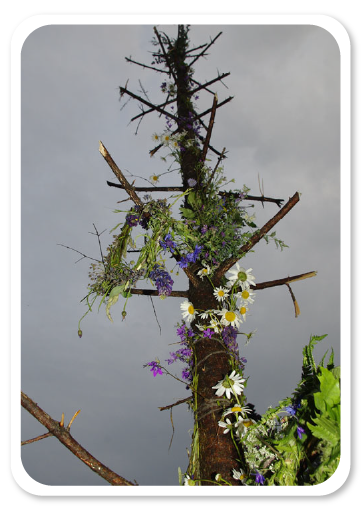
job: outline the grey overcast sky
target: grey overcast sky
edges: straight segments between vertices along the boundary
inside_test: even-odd
[[[113,237],[108,231],[125,217],[113,212],[126,197],[125,192],[107,186],[106,180],[117,181],[98,151],[100,139],[127,176],[141,186],[152,174],[166,172],[167,166],[156,156],[150,159],[148,151],[153,147],[151,135],[164,127],[157,115],[147,115],[135,136],[136,124],[128,121],[140,111],[136,102],[119,102],[118,86],[128,82],[128,90],[139,92],[139,78],[151,101],[161,101],[161,75],[125,62],[126,55],[150,65],[153,31],[151,25],[48,25],[34,31],[23,44],[21,69],[22,93],[22,389],[56,420],[64,411],[66,423],[77,409],[82,409],[72,427],[72,435],[97,458],[124,477],[144,485],[178,485],[177,469],[187,469],[187,449],[191,445],[192,418],[185,405],[173,409],[174,436],[171,448],[172,426],[169,413],[158,409],[189,395],[181,383],[167,376],[154,377],[143,365],[157,357],[164,361],[177,340],[174,327],[181,318],[180,299],[153,300],[161,333],[149,298],[136,296],[129,301],[127,320],[121,321],[121,303],[112,309],[114,323],[110,323],[103,308],[88,315],[83,323],[83,338],[77,336],[77,322],[86,309],[80,301],[85,295],[88,282],[89,259],[77,262],[81,256],[58,245],[62,243],[98,259],[98,241],[90,232],[107,230],[101,237],[104,249]],[[292,393],[301,376],[302,350],[312,335],[329,334],[315,350],[317,360],[333,346],[339,364],[340,338],[340,54],[335,38],[323,28],[310,25],[223,25],[191,26],[191,46],[196,46],[223,32],[206,59],[197,62],[194,78],[204,82],[223,72],[232,72],[227,79],[211,88],[222,100],[232,94],[232,102],[218,110],[211,144],[228,152],[225,168],[227,177],[235,179],[235,189],[246,184],[254,195],[259,195],[258,175],[263,182],[265,195],[287,200],[298,190],[302,199],[276,227],[277,234],[290,248],[281,251],[262,240],[243,262],[247,269],[251,267],[258,283],[314,270],[318,270],[318,276],[291,285],[302,312],[296,320],[289,291],[284,287],[259,291],[243,330],[258,332],[247,347],[240,338],[240,354],[246,358],[247,396],[260,413]],[[23,447],[21,460],[30,477],[45,485],[107,485],[53,438]],[[26,412],[22,411],[22,440],[37,436],[45,430]],[[255,207],[257,225],[261,226],[279,210],[273,203]],[[161,185],[180,185],[180,176],[175,172],[161,178]],[[199,109],[211,104],[211,95],[201,95]],[[180,275],[173,289],[186,289],[186,280]],[[176,26],[159,26],[172,37],[176,34]],[[172,368],[180,375],[182,366]]]

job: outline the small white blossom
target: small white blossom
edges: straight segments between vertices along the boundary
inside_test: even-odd
[[[229,292],[226,288],[222,287],[219,287],[215,288],[213,293],[219,302],[221,302],[226,298],[228,297]]]
[[[216,395],[220,397],[225,393],[229,400],[231,396],[231,393],[235,395],[239,395],[243,393],[245,379],[242,379],[241,374],[236,374],[234,369],[229,376],[227,375],[224,379],[219,381],[216,385],[211,388],[216,389]]]
[[[180,305],[181,310],[185,312],[182,312],[182,316],[186,321],[191,322],[195,317],[197,313],[196,312],[194,308],[192,303],[186,300]]]
[[[245,268],[241,267],[237,261],[235,268],[234,268],[229,271],[230,275],[231,276],[227,276],[228,281],[227,286],[230,287],[237,283],[243,289],[241,290],[249,289],[251,285],[254,285],[255,277],[251,274],[252,268],[245,270]]]

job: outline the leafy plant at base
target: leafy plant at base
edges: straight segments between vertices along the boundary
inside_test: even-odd
[[[326,336],[312,336],[309,343],[303,350],[302,378],[291,398],[280,401],[279,406],[268,410],[256,424],[249,429],[243,440],[245,459],[250,471],[256,470],[262,473],[267,485],[308,485],[319,484],[327,480],[336,471],[340,457],[340,368],[333,365],[333,350],[326,367],[323,366],[325,356],[317,367],[312,354],[315,344]],[[248,477],[247,484],[254,484],[254,480]],[[287,413],[281,418],[280,413]]]

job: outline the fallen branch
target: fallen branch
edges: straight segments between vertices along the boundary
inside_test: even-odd
[[[21,391],[21,405],[34,417],[43,425],[47,428],[50,434],[55,437],[64,445],[77,457],[92,470],[112,485],[127,486],[135,486],[135,484],[118,475],[100,462],[81,446],[70,434],[69,430],[72,421],[70,422],[68,427],[64,428],[63,421],[59,422],[54,420],[24,393]]]

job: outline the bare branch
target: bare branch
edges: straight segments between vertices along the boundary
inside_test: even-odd
[[[290,277],[269,281],[264,282],[253,285],[250,286],[251,289],[256,290],[266,289],[269,288],[283,285],[302,280],[313,277],[317,275],[317,271],[313,271],[301,274]]]
[[[212,131],[214,124],[214,120],[217,106],[218,100],[217,94],[215,94],[213,100],[212,110],[211,111],[211,115],[205,141],[203,147],[202,156],[202,160],[205,161],[208,149]]]
[[[191,400],[192,400],[192,396],[189,396],[189,397],[182,399],[173,404],[162,407],[158,407],[160,411],[166,410],[183,403],[188,402]]]
[[[77,261],[76,262],[76,263],[85,258],[87,258],[95,261],[99,263],[103,262],[99,260],[88,256],[77,250],[73,248],[66,246],[62,244],[58,244],[56,245],[62,246],[67,249],[72,250],[78,253],[83,256],[82,258]]]
[[[142,289],[132,288],[131,290],[130,288],[130,293],[134,295],[155,296],[159,296],[159,295],[157,290],[147,289]],[[169,296],[178,297],[188,297],[188,291],[172,291]]]
[[[190,62],[189,67],[191,67],[200,57],[204,55],[207,50],[208,50],[211,45],[213,45],[218,38],[222,33],[221,31],[205,48],[202,52],[198,55]]]
[[[142,206],[143,204],[141,200],[136,193],[125,177],[112,158],[110,154],[100,140],[99,146],[99,150],[102,155],[116,176],[120,182],[124,187],[130,197],[136,205]]]
[[[100,462],[81,446],[70,434],[69,430],[60,425],[60,423],[54,420],[24,393],[21,391],[21,405],[43,425],[48,429],[50,434],[54,436],[85,464],[92,470],[112,485],[127,486],[134,486],[135,484],[118,475]]]
[[[165,50],[163,43],[159,34],[156,28],[157,27],[153,27],[154,33],[155,33],[162,50],[163,54],[162,56],[163,56],[165,60],[169,70],[169,72],[172,76],[174,80],[175,84],[177,82],[176,77],[173,70],[168,58],[168,54]]]
[[[239,249],[239,257],[232,257],[225,261],[220,266],[215,273],[215,277],[218,281],[224,274],[227,271],[237,262],[239,258],[252,249],[264,236],[275,225],[296,205],[299,200],[299,194],[300,193],[296,192],[276,215],[272,218],[259,230],[252,236],[248,242]]]

